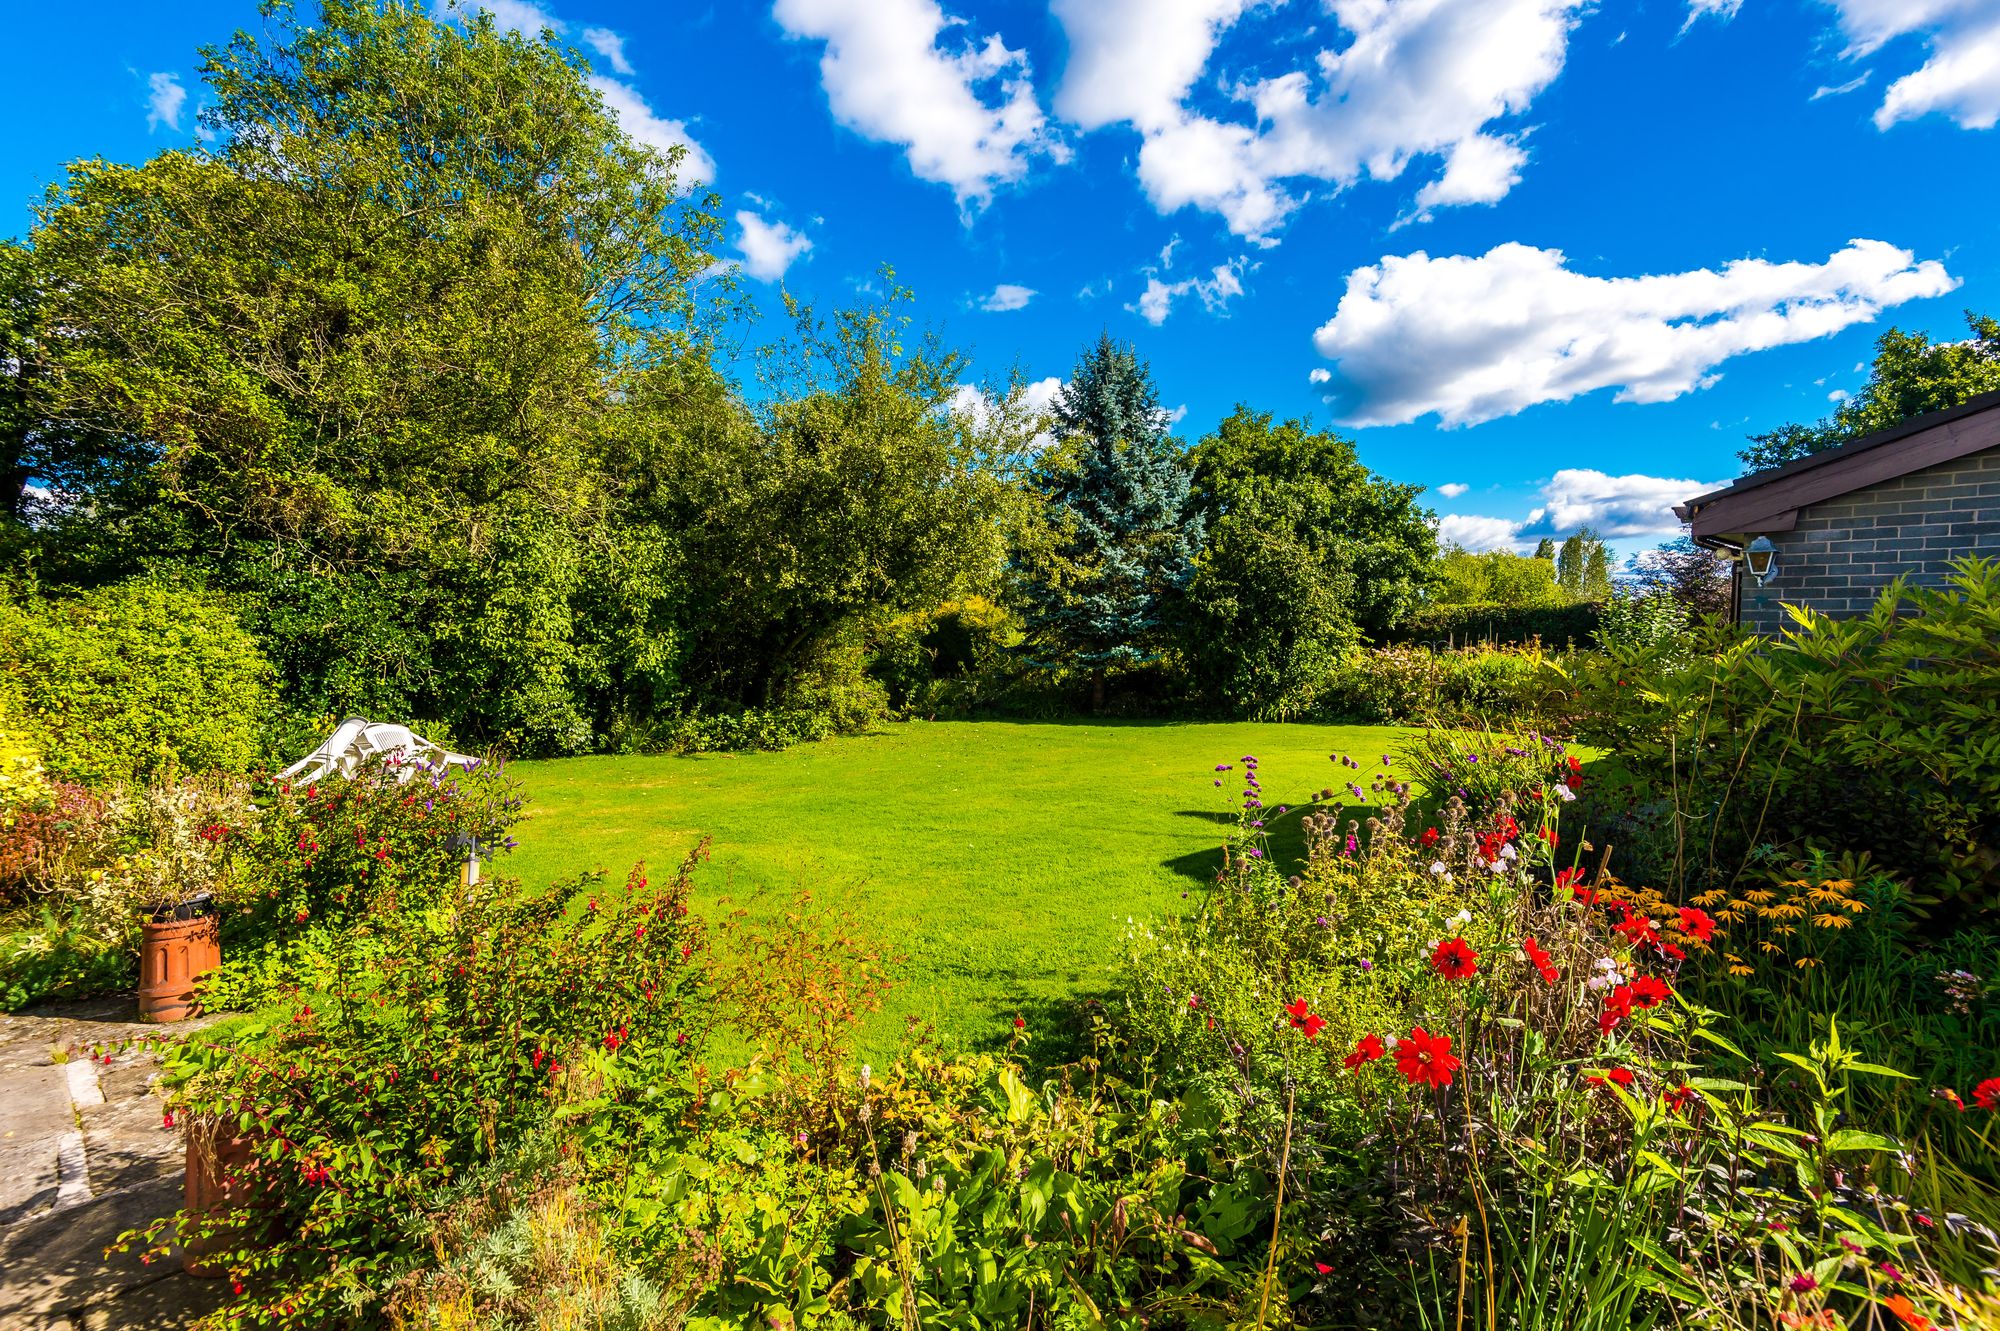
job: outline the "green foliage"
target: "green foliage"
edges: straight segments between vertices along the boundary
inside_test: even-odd
[[[1915,416],[1956,406],[1983,393],[2000,391],[2000,320],[1967,311],[1968,339],[1933,343],[1928,335],[1891,328],[1879,339],[1867,383],[1827,418],[1812,424],[1788,424],[1754,436],[1739,456],[1751,471],[1770,468],[1835,447]]]
[[[1637,783],[1637,800],[1665,802],[1676,854],[1666,870],[1672,884],[1696,892],[1734,880],[1763,845],[1797,846],[1812,838],[1837,848],[1872,851],[1878,860],[1915,879],[1920,902],[1951,902],[1955,912],[2000,908],[2000,904],[2000,562],[1967,558],[1941,590],[1892,584],[1869,613],[1844,620],[1794,610],[1795,626],[1774,642],[1723,628],[1579,657],[1573,675],[1587,740],[1616,749]]]
[[[1685,650],[1687,633],[1694,626],[1690,610],[1669,591],[1663,589],[1643,592],[1620,591],[1602,601],[1596,636],[1597,646],[1609,652],[1617,653],[1655,649],[1665,654]]]
[[[175,1049],[166,1071],[176,1109],[196,1133],[243,1136],[253,1149],[238,1186],[258,1204],[237,1210],[179,1213],[123,1240],[164,1256],[172,1243],[199,1237],[239,1291],[226,1313],[254,1325],[309,1327],[375,1316],[398,1273],[430,1257],[416,1230],[448,1185],[504,1157],[563,1117],[587,1115],[606,1145],[661,1108],[657,1098],[701,1045],[705,1030],[698,964],[703,932],[687,910],[691,859],[674,882],[653,887],[636,868],[620,891],[589,874],[530,896],[509,880],[492,880],[459,896],[451,910],[383,912],[355,922],[355,947],[288,1009],[225,1024]]]
[[[236,927],[250,933],[290,933],[302,926],[352,927],[373,917],[435,908],[449,896],[473,847],[488,862],[515,848],[508,831],[522,819],[524,799],[500,762],[483,762],[470,772],[377,758],[351,776],[301,784],[270,783],[257,790],[261,814],[246,834],[251,843],[238,853],[254,861],[254,916]]]
[[[1213,523],[1227,517],[1276,539],[1288,538],[1320,566],[1316,585],[1342,594],[1352,619],[1366,636],[1379,642],[1417,603],[1437,548],[1430,513],[1418,503],[1421,487],[1392,483],[1360,463],[1353,441],[1294,419],[1275,424],[1272,415],[1240,405],[1193,451],[1194,494],[1198,509]]]
[[[1587,526],[1563,540],[1555,559],[1556,579],[1563,594],[1574,601],[1598,601],[1609,595],[1611,589],[1607,548],[1602,540]]]
[[[1347,611],[1355,583],[1348,570],[1328,563],[1285,528],[1266,528],[1249,517],[1231,513],[1214,522],[1188,590],[1181,633],[1190,680],[1202,698],[1231,712],[1262,717],[1294,717],[1310,711],[1327,677],[1358,644],[1359,631]]]
[[[49,904],[33,914],[10,919],[6,931],[0,934],[0,1011],[13,1012],[35,1003],[86,998],[126,988],[135,983],[137,916],[126,919],[123,938],[106,939],[97,920]]]
[[[1550,648],[1587,645],[1593,640],[1602,611],[1598,603],[1585,601],[1571,604],[1528,607],[1484,603],[1423,606],[1405,617],[1396,625],[1391,641],[1446,646],[1463,646],[1477,643],[1522,644],[1537,642]]]
[[[1350,653],[1321,682],[1314,700],[1317,715],[1374,723],[1421,724],[1512,718],[1531,723],[1544,713],[1548,689],[1539,653],[1530,650],[1480,647],[1451,650],[1395,646]]]
[[[1526,557],[1503,551],[1472,552],[1453,546],[1441,552],[1433,571],[1434,579],[1428,604],[1442,606],[1477,606],[1521,608],[1552,607],[1568,604],[1570,599],[1558,585],[1552,557]]]
[[[272,705],[271,668],[220,597],[153,578],[138,578],[59,600],[0,600],[0,690],[18,700],[18,713],[40,738],[44,761],[50,772],[92,784],[142,778],[165,769],[243,771],[263,755],[260,732]]]

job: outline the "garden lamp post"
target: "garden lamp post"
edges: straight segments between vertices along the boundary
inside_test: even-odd
[[[461,868],[461,885],[468,888],[479,883],[480,877],[482,849],[475,836],[467,833],[460,833],[453,836],[449,844],[455,849],[463,851],[465,856]]]

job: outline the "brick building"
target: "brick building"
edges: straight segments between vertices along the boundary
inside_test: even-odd
[[[1974,554],[2000,558],[2000,392],[1983,395],[1955,408],[1920,416],[1828,451],[1745,477],[1675,508],[1699,544],[1722,552],[1733,562],[1735,618],[1765,634],[1776,634],[1790,623],[1782,605],[1790,603],[1838,616],[1862,613],[1893,578],[1906,573],[1915,585],[1940,585],[1953,558]],[[1750,569],[1769,558],[1768,574],[1760,580]]]

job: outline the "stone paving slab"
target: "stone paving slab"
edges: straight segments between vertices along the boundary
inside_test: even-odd
[[[158,1026],[137,1022],[134,999],[130,995],[0,1016],[0,1328],[33,1331],[182,1331],[223,1301],[222,1282],[188,1277],[170,1260],[143,1265],[135,1254],[106,1257],[104,1249],[119,1236],[177,1208],[182,1194],[184,1144],[180,1131],[166,1127],[153,1083],[160,1065],[150,1043],[185,1036],[203,1022]],[[109,1051],[110,1063],[92,1052]]]

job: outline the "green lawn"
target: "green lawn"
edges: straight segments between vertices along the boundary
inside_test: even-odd
[[[887,948],[904,956],[899,987],[866,1035],[869,1054],[892,1047],[905,1014],[919,1015],[956,1041],[977,1045],[1001,1037],[1017,1010],[1032,1021],[1049,1017],[1075,997],[1105,990],[1125,921],[1173,911],[1215,871],[1228,799],[1240,791],[1240,769],[1217,791],[1213,766],[1255,753],[1270,804],[1296,804],[1310,789],[1342,785],[1348,773],[1328,760],[1337,751],[1372,764],[1401,734],[1393,728],[1266,724],[1091,724],[988,722],[893,724],[870,734],[769,753],[683,757],[597,757],[511,764],[531,799],[519,849],[498,867],[533,884],[595,866],[621,876],[636,859],[663,873],[704,833],[714,837],[713,861],[699,882],[708,904],[724,894],[761,915],[783,909],[796,885],[810,886],[819,904],[844,909]],[[1280,852],[1297,845],[1295,815],[1279,822]]]

